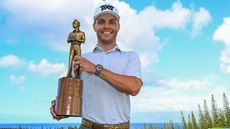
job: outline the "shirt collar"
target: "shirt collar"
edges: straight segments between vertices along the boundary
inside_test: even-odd
[[[118,51],[116,52],[121,52],[121,51],[117,44],[114,46],[115,47],[111,49],[105,52],[106,53],[115,52]],[[103,49],[99,46],[97,44],[93,50],[93,52],[103,52]]]

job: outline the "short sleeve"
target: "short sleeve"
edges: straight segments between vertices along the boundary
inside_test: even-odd
[[[130,76],[134,76],[140,79],[141,79],[141,64],[140,59],[137,53],[133,51],[130,51],[128,57],[129,55],[127,66],[125,71],[125,75]]]

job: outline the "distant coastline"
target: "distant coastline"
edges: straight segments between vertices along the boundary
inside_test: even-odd
[[[29,129],[45,129],[43,128],[47,129],[45,128],[52,129],[56,129],[62,127],[65,129],[68,129],[68,127],[78,127],[79,129],[80,123],[0,123],[0,129],[9,129],[7,128],[14,129],[22,128],[24,129],[28,128]],[[131,123],[131,128],[129,129],[140,129],[144,127],[144,124],[146,124],[148,126],[150,124],[152,124],[152,126],[158,125],[158,127],[162,128],[164,123],[136,123]],[[180,122],[179,126],[180,124],[181,129],[182,129],[181,124]]]

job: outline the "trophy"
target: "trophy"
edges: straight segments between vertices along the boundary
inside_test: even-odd
[[[72,24],[72,25],[74,29],[71,33],[70,31],[67,41],[67,42],[71,44],[69,54],[69,63],[68,67],[67,76],[65,77],[59,78],[58,85],[58,91],[56,99],[56,108],[55,110],[57,115],[62,116],[67,116],[79,117],[81,116],[82,106],[82,88],[83,82],[80,78],[80,73],[79,69],[75,71],[74,70],[75,75],[72,75],[72,70],[75,56],[80,56],[81,54],[81,47],[80,49],[81,44],[85,42],[85,33],[81,31],[80,32],[79,26],[80,28],[80,22],[76,19],[75,18]]]

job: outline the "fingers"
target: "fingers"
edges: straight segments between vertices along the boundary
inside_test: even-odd
[[[74,71],[78,71],[79,68],[80,70],[80,65],[75,62],[74,63],[73,67]]]
[[[55,119],[56,119],[57,116],[53,107],[52,105],[50,108],[50,112],[54,120]]]
[[[55,110],[56,104],[56,100],[53,100],[51,103],[50,112],[54,119],[55,119],[56,115],[57,117]]]
[[[56,100],[53,100],[51,103],[50,112],[53,118],[53,119],[60,120],[64,118],[66,117],[61,116],[57,116],[55,109],[56,105]]]
[[[74,56],[74,61],[80,60],[81,57],[79,56]]]
[[[81,57],[79,56],[75,56],[74,59],[74,67],[80,67],[76,65],[81,64]]]
[[[75,55],[74,69],[75,71],[80,70],[80,72],[86,71],[84,72],[94,73],[95,69],[94,71],[95,67],[95,65],[91,62],[85,58],[84,57],[76,56]]]
[[[74,62],[75,61],[73,66],[75,71],[76,71],[81,68],[83,67],[83,63],[81,59],[83,58],[79,56],[75,56],[74,58]]]
[[[55,107],[56,105],[56,100],[52,100],[51,105]]]

